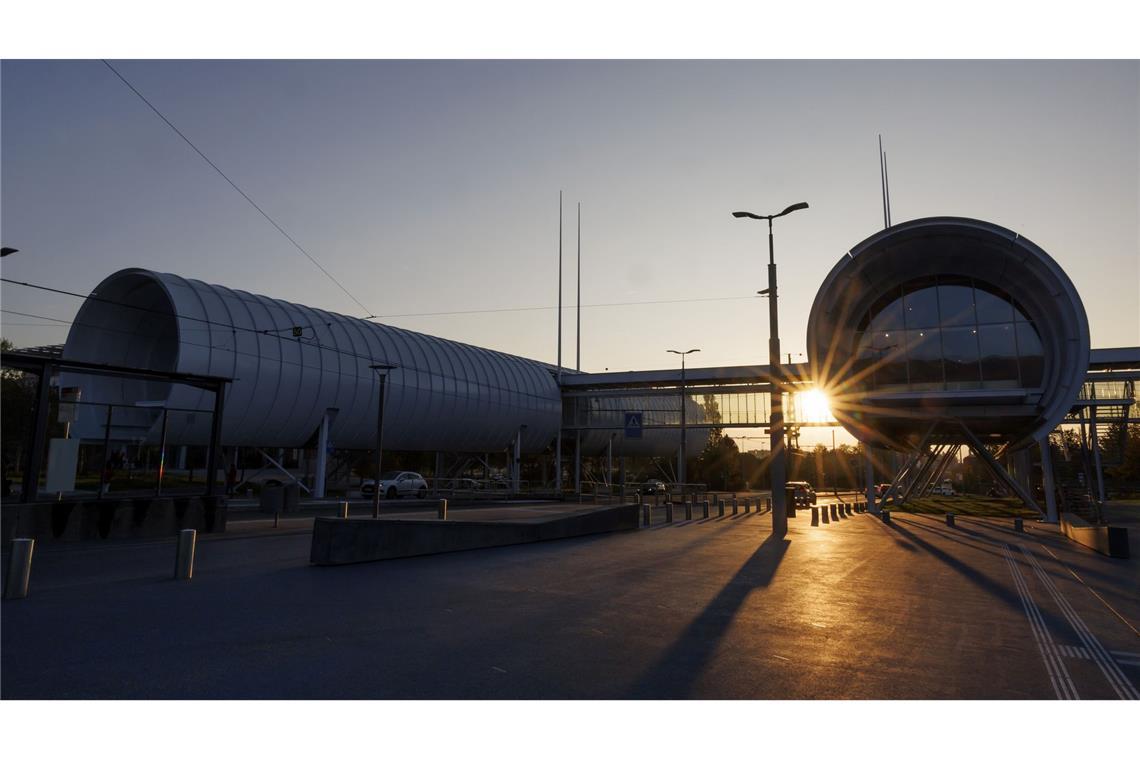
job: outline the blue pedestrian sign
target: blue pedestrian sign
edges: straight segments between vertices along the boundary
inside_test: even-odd
[[[638,439],[642,438],[643,422],[643,412],[624,412],[624,434],[625,438],[633,438]]]

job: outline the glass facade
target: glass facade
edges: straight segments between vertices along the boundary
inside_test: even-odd
[[[918,279],[884,294],[863,317],[856,335],[855,378],[868,389],[899,391],[1040,388],[1044,370],[1043,346],[1036,329],[1009,295],[989,285],[961,276]]]

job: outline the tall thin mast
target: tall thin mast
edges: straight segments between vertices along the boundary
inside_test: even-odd
[[[578,235],[577,268],[577,345],[576,370],[580,371],[581,347],[581,204],[579,201],[578,206],[577,237]]]
[[[885,192],[885,197],[887,220],[887,227],[891,226],[892,223],[889,184],[889,170],[887,160],[887,155],[884,150],[883,157],[883,172]]]
[[[563,194],[560,189],[559,198],[559,232],[558,255],[558,279],[557,340],[557,354],[558,376],[559,382],[561,382],[562,368],[562,301],[563,285],[562,281],[563,273]]]
[[[884,228],[890,227],[887,206],[886,176],[885,173],[885,158],[882,146],[881,133],[878,137],[879,143],[880,173]]]

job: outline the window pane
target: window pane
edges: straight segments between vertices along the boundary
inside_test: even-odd
[[[910,387],[914,390],[942,388],[943,378],[939,329],[907,330],[907,348],[910,383]]]
[[[1010,324],[998,325],[980,326],[978,333],[980,348],[983,386],[991,388],[1018,387],[1018,368],[1017,355],[1014,340],[1014,326]]]
[[[901,298],[897,298],[879,307],[872,307],[872,315],[869,331],[873,332],[878,331],[898,330],[903,328],[903,303]]]
[[[976,323],[973,298],[973,288],[968,285],[940,285],[938,289],[939,293],[941,323],[944,327],[958,325],[971,327]]]
[[[1010,301],[981,289],[975,289],[975,300],[979,324],[1013,322],[1013,310]]]
[[[980,382],[979,354],[977,330],[972,327],[943,329],[942,334],[943,355],[947,386],[949,390],[977,388]]]
[[[873,365],[877,355],[872,349],[872,333],[859,333],[857,337],[857,347],[850,376],[854,384],[874,388],[874,369]]]
[[[1016,325],[1016,329],[1021,371],[1021,382],[1024,387],[1038,387],[1042,384],[1044,363],[1043,351],[1040,339],[1032,323],[1023,322]]]
[[[911,328],[937,327],[939,323],[937,288],[931,287],[923,287],[919,289],[908,288],[904,300],[906,327]]]
[[[905,388],[907,381],[907,372],[904,335],[902,331],[896,332],[877,332],[872,334],[871,351],[876,368],[875,373],[875,383],[876,389],[881,390],[886,386],[894,389]]]

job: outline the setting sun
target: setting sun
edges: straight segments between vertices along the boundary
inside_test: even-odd
[[[818,389],[814,389],[797,394],[797,410],[800,414],[800,422],[826,422],[833,419],[828,396],[822,391]]]

